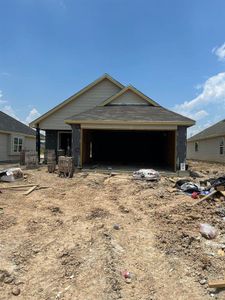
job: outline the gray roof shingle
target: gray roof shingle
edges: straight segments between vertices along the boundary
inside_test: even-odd
[[[225,119],[209,127],[195,135],[189,138],[188,141],[196,141],[201,139],[205,139],[216,136],[220,136],[225,135]]]
[[[115,106],[110,106],[96,107],[92,109],[79,114],[73,116],[65,121],[70,123],[70,120],[75,121],[104,121],[108,122],[113,121],[123,121],[146,122],[162,122],[187,123],[187,126],[191,126],[195,124],[193,120],[176,113],[168,110],[160,106],[135,106],[129,105],[119,106],[113,105]]]
[[[30,135],[35,136],[36,134],[35,130],[32,129],[26,125],[17,120],[1,111],[0,112],[0,131],[14,132],[26,135]]]

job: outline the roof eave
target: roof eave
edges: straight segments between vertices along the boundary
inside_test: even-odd
[[[36,138],[36,134],[33,135],[20,132],[15,131],[11,131],[3,130],[0,129],[0,133],[8,134],[19,135],[31,138]]]
[[[112,124],[116,124],[120,125],[126,124],[133,125],[137,124],[148,125],[172,125],[185,126],[189,127],[195,124],[193,122],[185,121],[135,121],[117,120],[71,120],[67,119],[69,120],[65,120],[65,123],[70,125],[71,124]]]
[[[209,135],[205,137],[192,137],[187,140],[187,142],[196,142],[201,140],[205,140],[214,138],[221,137],[225,136],[225,132],[224,134],[223,133],[219,134]]]

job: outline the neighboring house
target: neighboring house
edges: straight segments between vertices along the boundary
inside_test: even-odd
[[[208,128],[193,136],[188,139],[187,148],[187,158],[197,160],[217,162],[225,162],[225,119],[219,122]]]
[[[3,112],[0,111],[0,162],[18,162],[20,159],[20,150],[36,150],[36,134],[35,130],[34,130]]]
[[[125,86],[106,74],[32,122],[30,126],[37,128],[37,131],[45,130],[46,134],[46,149],[63,150],[68,153],[71,148],[76,166],[82,167],[86,165],[95,164],[100,164],[104,166],[121,165],[133,166],[152,167],[164,169],[177,170],[181,163],[185,162],[186,158],[186,129],[194,124],[194,121],[164,108],[132,86]]]

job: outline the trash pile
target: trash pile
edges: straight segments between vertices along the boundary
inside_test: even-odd
[[[133,178],[139,180],[156,181],[160,180],[160,177],[159,172],[158,172],[153,169],[140,169],[140,170],[133,172]]]
[[[19,168],[8,168],[10,169],[0,170],[0,181],[9,182],[13,182],[18,180],[22,180],[24,178],[22,170]]]
[[[193,199],[203,198],[204,197],[206,199],[214,195],[215,193],[220,192],[222,193],[222,196],[224,196],[223,191],[225,191],[225,175],[217,178],[210,178],[205,180],[198,183],[191,182],[189,179],[181,179],[176,182],[175,187],[180,190],[186,194],[190,195]]]

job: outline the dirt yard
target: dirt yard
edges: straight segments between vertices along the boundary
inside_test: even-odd
[[[136,300],[175,299],[225,299],[225,291],[208,288],[208,280],[223,279],[225,274],[225,258],[223,249],[225,245],[225,222],[221,215],[221,208],[225,208],[224,199],[208,200],[196,206],[191,206],[196,200],[175,190],[174,183],[178,178],[163,178],[156,183],[134,180],[130,174],[121,174],[114,176],[94,172],[86,173],[76,173],[72,179],[59,178],[56,174],[48,174],[46,166],[37,170],[26,171],[28,178],[15,184],[35,183],[49,188],[36,190],[27,196],[23,195],[23,191],[5,190],[1,188],[13,183],[0,183],[0,261],[0,299],[68,299],[91,300],[132,299]],[[202,178],[217,177],[225,172],[224,165],[190,162],[190,169],[201,172]],[[207,240],[199,234],[199,223],[209,223],[218,229],[219,235],[215,240]],[[132,278],[124,279],[123,271],[129,271]],[[203,178],[190,179],[197,182]]]

